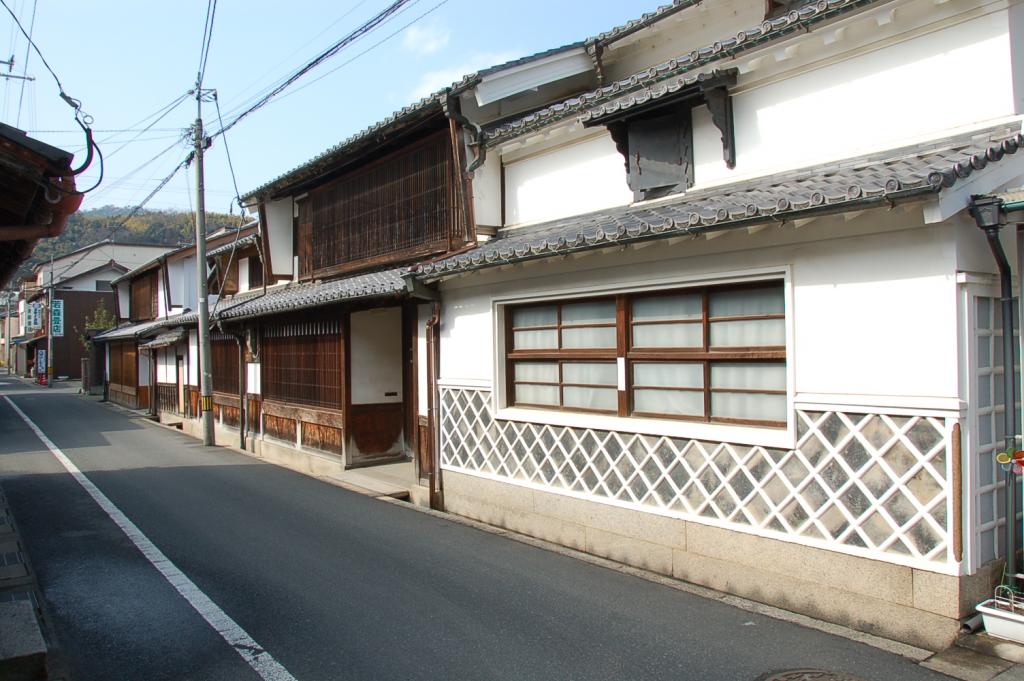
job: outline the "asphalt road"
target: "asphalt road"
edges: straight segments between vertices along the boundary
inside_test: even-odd
[[[203,447],[194,440],[71,393],[31,388],[0,376],[0,388],[187,577],[299,681],[354,679],[586,679],[753,680],[768,671],[807,667],[841,671],[872,681],[946,679],[905,659],[852,641],[758,615],[395,505],[377,501],[227,450]],[[64,468],[9,405],[0,398],[0,478],[41,584],[48,627],[55,641],[55,670],[69,680],[260,679],[246,661],[189,605]]]

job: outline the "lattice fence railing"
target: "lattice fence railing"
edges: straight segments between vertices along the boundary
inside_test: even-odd
[[[945,419],[922,415],[798,411],[798,444],[793,450],[600,430],[494,420],[487,390],[442,389],[441,437],[442,463],[445,468],[520,482],[649,511],[734,526],[739,529],[892,559],[945,564],[949,559],[947,460],[949,427]]]

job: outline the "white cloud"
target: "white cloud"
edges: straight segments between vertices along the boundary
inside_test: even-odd
[[[461,80],[465,75],[513,60],[521,56],[518,52],[501,52],[499,53],[479,53],[458,64],[441,69],[429,71],[422,74],[412,94],[412,99],[418,100],[442,88]]]
[[[442,49],[448,44],[451,31],[437,22],[421,26],[413,25],[404,31],[402,42],[404,49],[423,55],[432,54]]]

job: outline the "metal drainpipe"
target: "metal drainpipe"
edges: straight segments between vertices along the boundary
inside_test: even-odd
[[[441,309],[440,303],[435,301],[432,307],[432,315],[425,325],[425,331],[427,338],[428,419],[432,453],[429,477],[430,508],[437,510],[444,510],[444,503],[443,484],[441,478],[440,457],[439,396],[437,386],[437,377],[439,366],[439,333]]]
[[[973,197],[970,210],[979,228],[984,231],[999,271],[1003,342],[1004,396],[1004,446],[1007,451],[1015,451],[1017,447],[1016,383],[1014,377],[1015,355],[1014,348],[1012,271],[999,237],[1004,217],[1001,200],[994,197]],[[1006,548],[1006,573],[1009,577],[1011,586],[1015,585],[1017,572],[1016,509],[1017,476],[1011,465],[1004,477],[1005,488],[1004,497],[1004,544]]]

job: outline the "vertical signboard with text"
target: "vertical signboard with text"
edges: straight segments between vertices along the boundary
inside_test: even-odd
[[[54,299],[51,304],[50,323],[51,333],[53,337],[63,337],[64,333],[64,301],[60,299]]]

